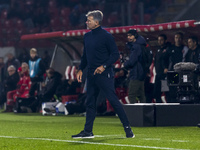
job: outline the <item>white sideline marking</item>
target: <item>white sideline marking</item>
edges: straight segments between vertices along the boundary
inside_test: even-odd
[[[21,137],[5,136],[0,136],[0,138],[5,138],[16,139],[20,139],[35,140],[50,141],[62,142],[73,143],[89,144],[96,145],[101,145],[110,146],[125,147],[135,147],[140,148],[155,149],[170,150],[190,150],[188,149],[179,149],[175,148],[161,147],[148,146],[134,145],[118,144],[102,143],[92,142],[82,141],[66,140],[55,139],[41,138],[35,138]]]

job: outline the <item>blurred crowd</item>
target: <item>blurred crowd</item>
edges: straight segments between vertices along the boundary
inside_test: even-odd
[[[86,19],[85,14],[89,11],[98,9],[104,11],[104,18],[102,26],[107,27],[120,26],[129,25],[127,20],[127,6],[131,6],[131,13],[132,19],[134,24],[139,24],[139,18],[138,7],[140,2],[144,2],[144,19],[145,23],[149,23],[151,19],[152,14],[157,11],[162,2],[157,0],[154,2],[147,0],[130,0],[123,1],[102,0],[104,1],[96,0],[90,0],[86,1],[82,0],[27,0],[2,0],[0,3],[0,28],[1,26],[0,35],[0,46],[17,46],[21,35],[25,34],[42,33],[56,31],[64,31],[76,29],[86,29],[85,23]],[[124,14],[122,19],[122,6],[124,6]]]
[[[77,67],[71,68],[69,69],[70,66],[66,68],[66,73],[64,77],[53,68],[49,68],[50,60],[51,58],[46,50],[43,56],[39,57],[35,48],[31,48],[30,53],[25,50],[16,58],[13,54],[9,53],[7,55],[7,61],[4,65],[4,58],[0,58],[0,104],[1,106],[5,105],[5,112],[37,112],[41,111],[41,105],[45,102],[62,102],[68,104],[66,106],[69,111],[69,114],[82,113],[85,111],[85,102],[87,90],[85,87],[86,81],[81,84],[76,81],[76,71]],[[198,38],[194,36],[189,37],[185,46],[183,42],[184,38],[184,34],[178,31],[174,36],[174,43],[169,43],[165,34],[158,35],[157,42],[158,46],[153,56],[152,61],[143,79],[137,72],[138,68],[134,71],[134,66],[127,68],[127,62],[138,61],[131,55],[136,51],[132,49],[134,44],[128,39],[133,35],[137,37],[141,37],[136,31],[127,33],[128,41],[123,52],[120,53],[120,57],[113,67],[116,76],[114,76],[116,93],[120,101],[125,104],[130,103],[178,103],[177,96],[177,87],[168,87],[168,90],[163,90],[162,80],[163,81],[167,80],[167,73],[170,71],[174,71],[174,65],[181,62],[190,62],[195,64],[199,64],[200,48],[198,44]],[[113,109],[102,92],[100,92],[97,101],[98,113],[102,115],[111,115],[115,114]],[[130,86],[131,81],[137,81],[137,80],[144,84],[144,94],[142,97],[138,92],[134,95],[130,91],[134,90]],[[146,47],[149,47],[149,51],[151,51],[151,46],[146,43]],[[131,101],[133,97],[134,101]]]

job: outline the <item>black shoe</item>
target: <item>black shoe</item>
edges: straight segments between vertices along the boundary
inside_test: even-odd
[[[94,138],[94,136],[92,132],[85,132],[84,130],[82,131],[78,134],[76,135],[72,135],[72,138]]]
[[[200,129],[200,123],[199,123],[197,125]]]
[[[135,136],[132,131],[130,126],[126,126],[125,128],[124,126],[124,129],[126,133],[126,137],[129,138],[134,138]]]

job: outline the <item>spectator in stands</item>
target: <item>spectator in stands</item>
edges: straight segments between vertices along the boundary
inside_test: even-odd
[[[15,90],[17,88],[17,84],[19,80],[19,75],[16,70],[16,68],[12,65],[8,67],[7,71],[9,75],[4,81],[3,86],[3,90],[0,96],[0,105],[6,102],[6,97],[8,92],[11,91]],[[9,109],[8,107],[7,109]]]
[[[188,39],[188,45],[189,49],[187,55],[186,53],[185,61],[188,62],[192,62],[196,64],[199,64],[200,47],[198,44],[198,38],[194,36],[190,37]]]
[[[155,67],[156,74],[154,88],[154,98],[156,99],[156,103],[162,103],[161,96],[162,92],[161,91],[161,80],[165,80],[166,76],[166,71],[164,74],[164,58],[166,51],[166,50],[169,45],[167,43],[167,36],[164,34],[160,34],[158,37],[158,44],[159,46],[157,51],[155,55],[154,65]]]
[[[115,65],[114,70],[115,76],[114,74],[115,84],[115,88],[120,87],[124,87],[128,86],[126,84],[127,73],[128,73],[126,70],[122,70],[122,65],[124,62],[124,57],[123,53],[120,53],[120,57],[118,61],[113,65]]]
[[[17,84],[17,89],[12,91],[9,91],[7,94],[7,107],[10,109],[6,111],[12,111],[10,110],[14,107],[16,100],[18,97],[23,98],[28,98],[29,96],[29,91],[31,83],[29,74],[28,65],[28,64],[24,62],[21,66],[21,70],[19,69],[18,68],[18,72],[20,76],[20,80]]]
[[[101,27],[101,23],[103,19],[103,13],[98,10],[88,12],[86,24],[88,29],[92,30],[84,35],[84,46],[83,55],[81,59],[81,63],[77,74],[77,78],[78,82],[82,82],[83,71],[88,65],[87,84],[87,90],[86,113],[86,121],[85,126],[83,131],[76,135],[72,135],[72,138],[94,138],[93,131],[92,133],[93,127],[93,123],[95,119],[96,113],[96,100],[98,92],[102,90],[115,110],[119,117],[124,127],[125,132],[127,138],[133,138],[134,136],[132,131],[127,117],[124,110],[115,93],[113,77],[112,64],[117,61],[119,57],[119,53],[117,47],[111,34],[110,34]]]
[[[6,63],[5,64],[4,70],[5,74],[5,78],[6,76],[7,78],[8,74],[7,70],[10,65],[13,65],[17,70],[20,66],[20,63],[18,59],[16,59],[12,53],[8,53],[7,56],[8,59]]]
[[[39,87],[39,83],[43,81],[43,75],[45,72],[45,66],[42,60],[37,55],[37,50],[35,48],[31,48],[30,53],[31,59],[30,57],[29,64],[29,70],[31,81],[32,82],[31,87],[29,92],[29,96],[32,97],[34,97],[35,91],[38,91]]]
[[[53,97],[56,91],[58,86],[61,84],[61,80],[62,76],[59,72],[55,71],[53,68],[49,68],[46,72],[48,80],[46,84],[39,93],[38,96],[40,101],[43,102],[47,102],[51,101],[51,100]]]
[[[25,48],[21,50],[23,51],[19,54],[18,60],[20,61],[20,63],[26,62],[27,63],[28,63],[30,59],[30,56],[26,49]]]
[[[43,61],[46,69],[48,69],[50,66],[51,58],[47,50],[45,50],[43,55],[42,58]]]
[[[164,60],[164,67],[165,65],[164,73],[167,73],[168,71],[172,71],[175,69],[173,68],[176,63],[183,62],[185,61],[185,57],[188,51],[188,47],[183,45],[183,33],[179,32],[177,32],[174,37],[174,39],[175,43],[166,49],[166,54]],[[174,87],[170,86],[169,89],[169,97],[168,102],[177,102],[176,97],[177,87]]]
[[[46,72],[47,76],[47,81],[46,85],[43,86],[42,90],[38,93],[36,97],[24,98],[22,98],[18,99],[18,104],[17,112],[38,112],[43,102],[47,102],[54,101],[54,95],[59,84],[61,84],[61,80],[62,76],[59,72],[55,71],[53,68],[49,68]]]
[[[129,30],[127,34],[128,41],[127,46],[129,47],[130,51],[130,56],[129,60],[124,63],[124,69],[126,70],[130,70],[130,73],[129,78],[130,78],[128,94],[129,100],[132,103],[136,103],[138,102],[137,97],[139,100],[139,102],[144,103],[146,102],[145,94],[144,89],[144,83],[145,77],[146,75],[142,65],[142,58],[141,60],[142,54],[142,45],[146,46],[146,42],[144,38],[138,34],[136,30],[134,29],[130,30]]]
[[[69,80],[63,80],[59,86],[58,87],[56,91],[56,95],[60,100],[61,96],[66,95],[73,95],[77,94],[77,88],[80,88],[80,82],[79,84],[76,80],[72,79],[67,79]]]

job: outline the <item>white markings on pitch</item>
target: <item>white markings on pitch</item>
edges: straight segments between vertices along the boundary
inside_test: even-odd
[[[72,143],[88,144],[95,145],[101,145],[108,146],[123,147],[131,147],[140,148],[153,149],[168,150],[190,150],[188,149],[180,149],[174,148],[162,147],[148,146],[136,145],[120,144],[114,144],[106,143],[90,142],[85,141],[69,140],[64,140],[56,139],[40,138],[35,138],[21,137],[5,136],[0,136],[0,138],[18,139],[34,140],[49,141],[61,142]]]

